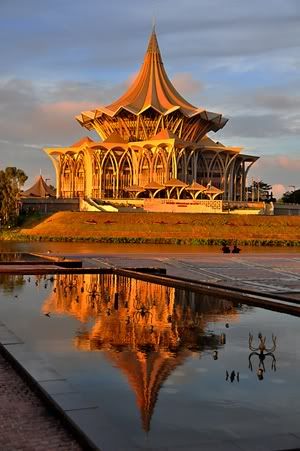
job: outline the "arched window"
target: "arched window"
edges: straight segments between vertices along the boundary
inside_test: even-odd
[[[124,156],[120,162],[119,169],[119,197],[128,197],[128,193],[125,189],[133,184],[133,173],[132,162],[130,156],[127,152]]]
[[[85,188],[85,170],[84,166],[83,155],[79,153],[75,166],[75,176],[74,185],[75,197],[82,197],[84,196]]]
[[[141,186],[142,187],[150,182],[150,162],[148,156],[144,153],[140,162],[139,169],[139,186]]]
[[[157,183],[164,184],[165,180],[166,172],[165,163],[163,155],[161,151],[159,151],[156,156],[154,160],[153,173],[153,181],[156,181]]]
[[[218,153],[212,160],[209,169],[209,173],[208,177],[212,184],[213,185],[218,188],[223,188],[224,182],[224,166],[220,155]]]
[[[92,188],[93,197],[98,198],[100,198],[100,167],[99,156],[97,153],[93,155],[92,165],[92,171],[93,177],[92,175],[93,190]]]
[[[184,156],[182,155],[178,158],[177,165],[177,178],[180,180],[184,180]]]
[[[199,152],[197,156],[197,172],[196,181],[200,184],[205,185],[209,182],[207,172],[208,169],[207,166],[206,154],[203,154]]]
[[[103,163],[102,170],[101,189],[102,197],[107,198],[114,198],[116,194],[116,189],[117,183],[116,185],[117,170],[115,161],[110,151],[105,158]]]
[[[73,172],[72,163],[67,155],[66,155],[62,164],[61,177],[61,196],[64,198],[68,198],[73,197]]]
[[[186,183],[190,184],[194,181],[195,177],[194,170],[194,164],[195,158],[194,153],[189,152],[187,160],[186,169],[186,178],[184,178],[180,179],[186,182]],[[189,151],[188,148],[187,151]]]

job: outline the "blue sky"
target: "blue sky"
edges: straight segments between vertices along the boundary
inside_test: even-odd
[[[158,39],[167,72],[180,92],[195,105],[220,112],[230,119],[224,129],[210,136],[226,144],[245,147],[242,152],[261,156],[249,175],[273,184],[275,192],[288,190],[290,185],[300,186],[300,0],[251,0],[148,0],[88,0],[84,2],[67,0],[0,0],[0,48],[1,60],[0,83],[0,166],[17,165],[25,170],[31,183],[40,171],[54,183],[54,172],[50,161],[41,149],[46,146],[69,145],[88,133],[73,119],[80,111],[110,102],[120,95],[141,64],[151,29],[153,13],[156,17]]]

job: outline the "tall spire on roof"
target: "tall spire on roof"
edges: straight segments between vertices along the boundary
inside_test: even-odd
[[[105,114],[114,115],[122,108],[135,114],[139,114],[151,107],[161,114],[166,114],[179,108],[185,116],[191,116],[197,113],[198,109],[185,100],[177,91],[171,82],[164,68],[156,34],[155,27],[153,27],[150,37],[146,53],[145,54],[143,63],[137,77],[125,94],[111,104],[102,109]]]
[[[157,39],[155,25],[154,25],[152,29],[152,33],[151,33],[150,37],[146,54],[150,53],[155,53],[160,55],[160,51]]]

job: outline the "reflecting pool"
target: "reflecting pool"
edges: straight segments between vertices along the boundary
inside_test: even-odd
[[[142,448],[153,447],[197,446],[199,437],[218,440],[248,438],[286,432],[300,424],[300,410],[299,385],[300,375],[299,318],[186,291],[113,275],[84,275],[29,276],[0,275],[0,320],[62,375],[97,403],[122,437],[129,437],[134,445]]]
[[[39,261],[43,260],[43,258],[29,253],[21,252],[0,252],[0,263],[3,262],[7,263],[8,262],[21,262],[19,261],[26,262],[32,262]]]

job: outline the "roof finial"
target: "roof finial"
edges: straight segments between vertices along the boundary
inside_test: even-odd
[[[156,18],[155,13],[153,13],[152,22],[152,32],[154,32],[155,34],[156,28]]]

